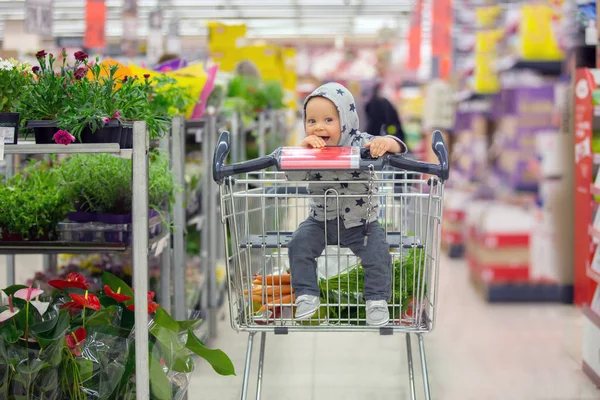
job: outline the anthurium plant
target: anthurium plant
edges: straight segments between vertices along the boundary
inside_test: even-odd
[[[148,292],[148,310],[136,310],[133,290],[116,276],[106,272],[102,276],[103,290],[92,293],[84,276],[73,272],[65,278],[47,281],[53,289],[50,294],[38,288],[15,285],[3,290],[7,300],[0,310],[0,398],[12,400],[23,399],[74,400],[87,399],[119,400],[135,399],[135,378],[134,311],[150,314],[149,336],[149,363],[151,400],[169,400],[180,397],[186,391],[189,374],[193,371],[195,357],[204,358],[219,375],[235,375],[234,367],[229,357],[220,350],[207,348],[194,333],[200,320],[176,321],[154,300],[154,293]]]

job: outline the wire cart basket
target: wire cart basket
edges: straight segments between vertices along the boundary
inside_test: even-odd
[[[226,242],[229,309],[232,329],[249,333],[241,399],[247,399],[254,334],[261,333],[258,373],[257,400],[261,394],[266,333],[285,334],[292,332],[338,331],[343,332],[373,331],[385,335],[404,333],[406,338],[411,400],[416,398],[414,373],[411,346],[411,334],[417,335],[426,398],[431,399],[423,338],[423,334],[432,331],[435,326],[443,192],[443,184],[449,176],[448,152],[440,131],[434,131],[431,145],[440,164],[429,164],[400,155],[387,154],[376,159],[370,157],[368,150],[355,147],[328,147],[316,150],[283,146],[267,156],[231,165],[224,164],[230,150],[229,132],[222,132],[215,150],[213,162],[213,178],[220,186],[220,209]],[[344,193],[344,184],[363,183],[369,191],[369,201],[384,231],[392,260],[391,279],[393,289],[389,304],[390,322],[381,328],[366,324],[366,306],[363,296],[364,276],[360,261],[348,248],[327,241],[322,255],[317,258],[317,274],[319,278],[320,307],[311,319],[295,320],[294,296],[289,269],[288,244],[298,225],[308,217],[310,200],[315,197],[308,188],[308,181],[293,181],[290,172],[300,170],[366,171],[362,178],[318,183],[331,183],[331,188],[319,196],[326,206],[339,211],[340,199],[363,196]]]

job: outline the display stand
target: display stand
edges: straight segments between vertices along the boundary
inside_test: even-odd
[[[87,153],[111,153],[119,156],[132,158],[132,221],[133,237],[131,246],[117,245],[95,245],[87,243],[32,242],[25,245],[17,243],[0,242],[0,253],[12,255],[17,254],[40,254],[97,252],[131,251],[133,258],[133,279],[134,299],[136,306],[135,316],[136,394],[137,400],[148,400],[150,392],[149,385],[148,328],[149,317],[146,311],[148,303],[148,258],[150,250],[156,255],[160,254],[168,238],[168,235],[149,244],[148,197],[148,167],[149,137],[145,122],[133,122],[133,148],[129,150],[121,150],[119,144],[72,144],[68,146],[57,144],[18,144],[5,147],[4,153],[8,155],[21,154],[64,154]],[[8,263],[8,285],[14,283],[14,260]]]

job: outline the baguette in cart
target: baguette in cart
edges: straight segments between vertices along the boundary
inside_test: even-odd
[[[266,333],[289,334],[293,332],[352,332],[371,331],[382,335],[405,334],[411,399],[416,399],[415,380],[410,336],[417,335],[425,397],[431,399],[423,336],[435,327],[443,195],[444,183],[449,177],[448,152],[441,133],[435,130],[432,137],[432,148],[440,163],[431,164],[412,159],[404,155],[387,153],[377,158],[371,157],[367,148],[334,146],[318,149],[291,147],[281,147],[269,155],[244,162],[228,165],[226,160],[230,150],[230,136],[228,132],[221,133],[213,157],[213,178],[220,188],[220,211],[227,248],[227,283],[230,317],[232,329],[249,333],[241,399],[247,398],[254,335],[260,331],[261,337],[258,370],[257,400],[261,394]],[[380,227],[391,261],[390,273],[391,295],[387,304],[390,321],[381,326],[373,326],[368,319],[365,295],[365,272],[370,273],[362,264],[367,255],[360,257],[344,241],[344,210],[339,205],[354,202],[374,212],[376,223]],[[299,225],[310,219],[309,211],[314,204],[324,205],[327,220],[324,226],[324,251],[316,257],[318,310],[308,318],[297,318],[296,296],[289,258],[290,244]],[[318,182],[332,186],[323,193],[313,193],[304,177],[307,170],[314,174],[320,171],[340,171],[341,180]],[[369,197],[345,191],[351,184],[363,184],[368,189]],[[364,243],[372,240],[365,231]]]

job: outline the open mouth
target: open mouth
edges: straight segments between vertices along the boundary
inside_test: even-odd
[[[324,143],[328,143],[328,142],[330,138],[330,136],[319,136],[326,142]]]

